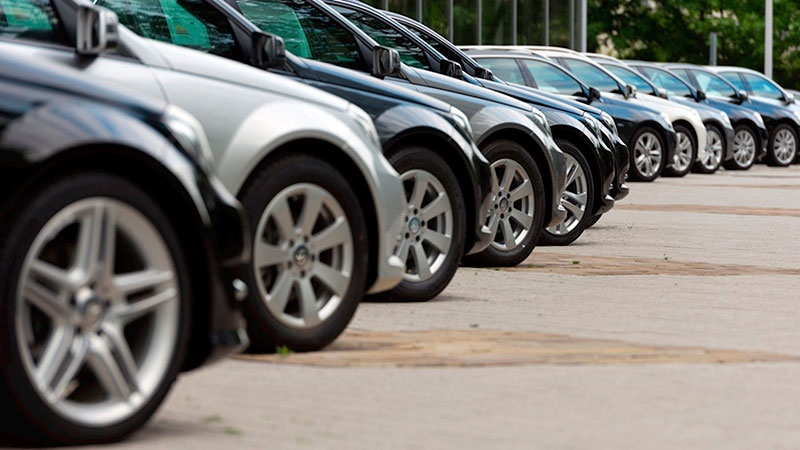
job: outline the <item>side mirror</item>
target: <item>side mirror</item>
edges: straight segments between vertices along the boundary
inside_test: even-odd
[[[625,98],[628,98],[635,97],[637,92],[635,87],[631,85],[627,84],[626,84],[624,88],[623,94]]]
[[[747,92],[737,90],[737,99],[739,104],[745,103],[749,100],[749,96]]]
[[[454,78],[461,78],[463,73],[462,68],[460,64],[454,61],[445,59],[440,61],[440,73]]]
[[[490,80],[493,80],[494,78],[493,72],[491,70],[484,67],[476,67],[475,70],[475,75],[474,73],[475,78]]]
[[[252,59],[254,66],[264,69],[280,67],[284,66],[286,62],[286,52],[284,42],[281,37],[268,33],[257,31],[252,34],[251,39]]]
[[[705,92],[701,90],[698,90],[696,96],[697,100],[702,101],[707,99],[707,96]]]
[[[665,99],[669,99],[669,96],[667,91],[663,88],[658,88],[657,93],[658,91],[658,97]]]
[[[96,55],[116,48],[119,42],[118,21],[116,14],[104,8],[92,5],[82,5],[78,7],[76,15],[76,36],[75,49],[78,54],[83,55]]]
[[[589,87],[589,92],[588,99],[590,103],[595,100],[600,100],[602,97],[601,92],[597,89],[593,87]]]
[[[786,103],[789,104],[794,104],[796,101],[794,95],[791,93],[787,93],[786,96]]]
[[[375,46],[373,49],[373,62],[372,75],[381,78],[399,72],[401,67],[399,54],[396,50],[381,46]]]

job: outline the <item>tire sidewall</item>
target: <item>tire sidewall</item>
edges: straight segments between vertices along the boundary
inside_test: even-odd
[[[589,162],[576,146],[569,142],[558,140],[559,147],[575,159],[583,170],[587,180],[588,191],[586,208],[583,216],[576,227],[571,231],[563,235],[556,235],[544,229],[540,243],[543,245],[567,245],[575,241],[586,229],[593,216],[592,213],[596,199],[596,188],[594,179]]]
[[[721,167],[725,154],[726,144],[731,145],[733,143],[726,143],[725,140],[724,135],[720,129],[715,125],[710,125],[707,127],[708,143],[709,147],[706,152],[710,151],[711,131],[716,132],[723,144],[723,151],[718,163],[712,168],[707,167],[701,162],[695,162],[691,170],[693,173],[711,174],[715,173]]]
[[[677,177],[682,177],[688,174],[692,169],[695,164],[698,152],[697,144],[697,140],[689,128],[681,124],[679,124],[674,126],[676,133],[676,140],[682,134],[689,138],[691,146],[691,152],[690,161],[687,167],[682,170],[677,170],[671,163],[662,169],[662,176]],[[677,156],[678,149],[676,143],[675,155]]]
[[[768,165],[772,166],[783,167],[789,166],[797,159],[798,151],[798,135],[795,129],[791,126],[785,123],[782,123],[777,125],[770,136],[769,141],[766,158]],[[779,162],[775,154],[775,149],[774,147],[778,132],[784,130],[786,130],[790,132],[794,138],[795,146],[795,154],[789,162],[785,163]]]
[[[758,148],[754,149],[755,154],[748,164],[744,166],[741,165],[737,162],[735,157],[732,159],[723,163],[722,166],[729,170],[747,170],[754,165],[758,152]],[[741,132],[747,132],[753,140],[754,144],[757,147],[758,140],[756,139],[756,135],[752,128],[746,125],[741,125],[734,128],[734,137]]]

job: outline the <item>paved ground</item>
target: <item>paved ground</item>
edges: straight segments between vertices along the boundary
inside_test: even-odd
[[[697,175],[633,185],[631,195],[569,248],[538,248],[524,265],[511,270],[460,269],[452,285],[438,298],[426,304],[363,304],[347,333],[329,350],[315,354],[234,359],[182,377],[163,407],[146,428],[117,447],[135,449],[219,448],[324,449],[767,449],[800,448],[800,190],[800,166],[782,170],[756,166],[752,171]]]

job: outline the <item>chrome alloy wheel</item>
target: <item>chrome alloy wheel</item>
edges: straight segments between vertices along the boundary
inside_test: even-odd
[[[710,127],[707,130],[708,139],[706,155],[701,161],[702,166],[709,171],[713,171],[717,169],[721,163],[724,154],[723,139],[719,132],[716,128]]]
[[[93,427],[109,426],[129,418],[139,411],[155,393],[165,378],[176,352],[179,324],[180,293],[174,263],[167,245],[153,224],[137,210],[119,201],[108,198],[94,197],[72,203],[54,215],[35,238],[23,263],[17,292],[15,321],[18,345],[23,365],[37,392],[53,411],[70,421]]]
[[[677,143],[672,165],[673,169],[678,172],[684,172],[692,163],[693,150],[691,137],[682,132],[677,132]]]
[[[652,132],[646,131],[639,136],[634,146],[634,161],[639,172],[646,177],[651,177],[656,175],[659,171],[661,164],[663,151],[660,141]]]
[[[298,328],[314,327],[331,316],[339,306],[351,283],[354,261],[353,239],[350,226],[342,207],[332,194],[319,186],[308,183],[299,183],[287,187],[278,193],[266,207],[256,229],[253,257],[256,283],[259,295],[272,315],[283,324]]]
[[[734,151],[734,159],[740,167],[749,167],[754,161],[756,154],[756,145],[755,138],[749,130],[742,129],[736,132],[733,145]]]
[[[793,133],[789,129],[783,128],[777,131],[773,139],[773,151],[775,159],[780,165],[789,165],[795,158],[797,154],[797,141]]]
[[[452,206],[446,191],[441,182],[432,173],[419,169],[414,169],[401,174],[408,201],[405,224],[394,253],[406,264],[405,280],[416,282],[428,280],[441,268],[452,246],[454,219]]]
[[[589,188],[587,178],[581,166],[576,159],[569,154],[565,153],[567,172],[567,186],[562,196],[561,203],[567,210],[567,216],[565,220],[557,225],[547,229],[548,232],[557,235],[564,235],[574,230],[579,224],[586,212]]]
[[[494,236],[491,246],[502,251],[509,251],[517,248],[531,231],[535,209],[535,199],[533,186],[528,175],[522,166],[512,159],[505,158],[496,160],[491,166],[494,172],[496,182],[493,208],[487,220],[487,224]]]

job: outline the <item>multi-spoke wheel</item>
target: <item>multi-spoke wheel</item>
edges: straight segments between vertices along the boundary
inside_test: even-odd
[[[723,167],[730,170],[747,170],[754,164],[757,152],[757,142],[756,137],[752,129],[745,125],[741,125],[735,128],[735,132],[733,144],[734,158],[728,161],[723,162]]]
[[[309,351],[321,348],[335,340],[349,323],[364,292],[368,254],[365,222],[356,194],[336,168],[318,158],[302,155],[293,155],[274,160],[246,186],[241,196],[253,234],[253,264],[247,275],[253,290],[245,309],[251,340],[251,351],[268,352],[281,345],[297,351]]]
[[[141,426],[154,412],[170,388],[183,361],[188,337],[188,271],[174,230],[156,203],[140,188],[113,175],[85,173],[64,178],[39,191],[34,200],[24,206],[7,232],[0,257],[0,270],[7,281],[2,291],[3,307],[0,311],[0,366],[4,368],[0,399],[7,411],[0,430],[1,434],[54,443],[84,443],[117,440]]]
[[[447,286],[454,275],[462,256],[465,241],[466,217],[463,196],[456,177],[445,160],[432,151],[425,148],[413,146],[403,148],[390,154],[389,161],[399,173],[405,189],[407,201],[404,227],[398,238],[395,254],[405,263],[406,269],[402,282],[391,290],[375,295],[374,299],[419,302],[428,300],[436,296]]]
[[[667,153],[663,140],[658,132],[651,127],[645,126],[636,131],[631,141],[634,144],[631,146],[631,162],[629,172],[630,179],[638,181],[653,181],[660,175],[663,169]]]
[[[486,145],[482,151],[491,163],[495,182],[492,209],[484,221],[494,235],[491,245],[482,252],[464,257],[464,264],[478,266],[514,266],[525,260],[533,250],[542,232],[545,211],[544,188],[540,173],[534,161],[526,149],[515,142],[507,140],[499,140]]]
[[[722,132],[715,125],[707,125],[707,147],[705,157],[697,164],[692,167],[692,171],[698,173],[710,174],[714,173],[719,169],[725,154],[725,143]]]
[[[684,125],[679,124],[675,126],[677,143],[675,152],[673,156],[671,164],[664,168],[662,172],[662,176],[678,177],[682,177],[689,173],[695,161],[698,152],[696,140],[691,131]]]
[[[576,146],[567,141],[559,140],[558,144],[565,154],[567,171],[567,183],[566,188],[562,196],[561,203],[567,211],[567,216],[563,222],[545,230],[539,241],[541,245],[567,245],[575,241],[583,232],[587,228],[592,216],[591,212],[595,203],[596,190],[588,161]]]
[[[794,162],[797,156],[798,150],[798,140],[796,131],[789,124],[778,124],[774,130],[770,138],[769,145],[767,150],[766,161],[770,166],[776,166],[783,167],[788,166]]]

